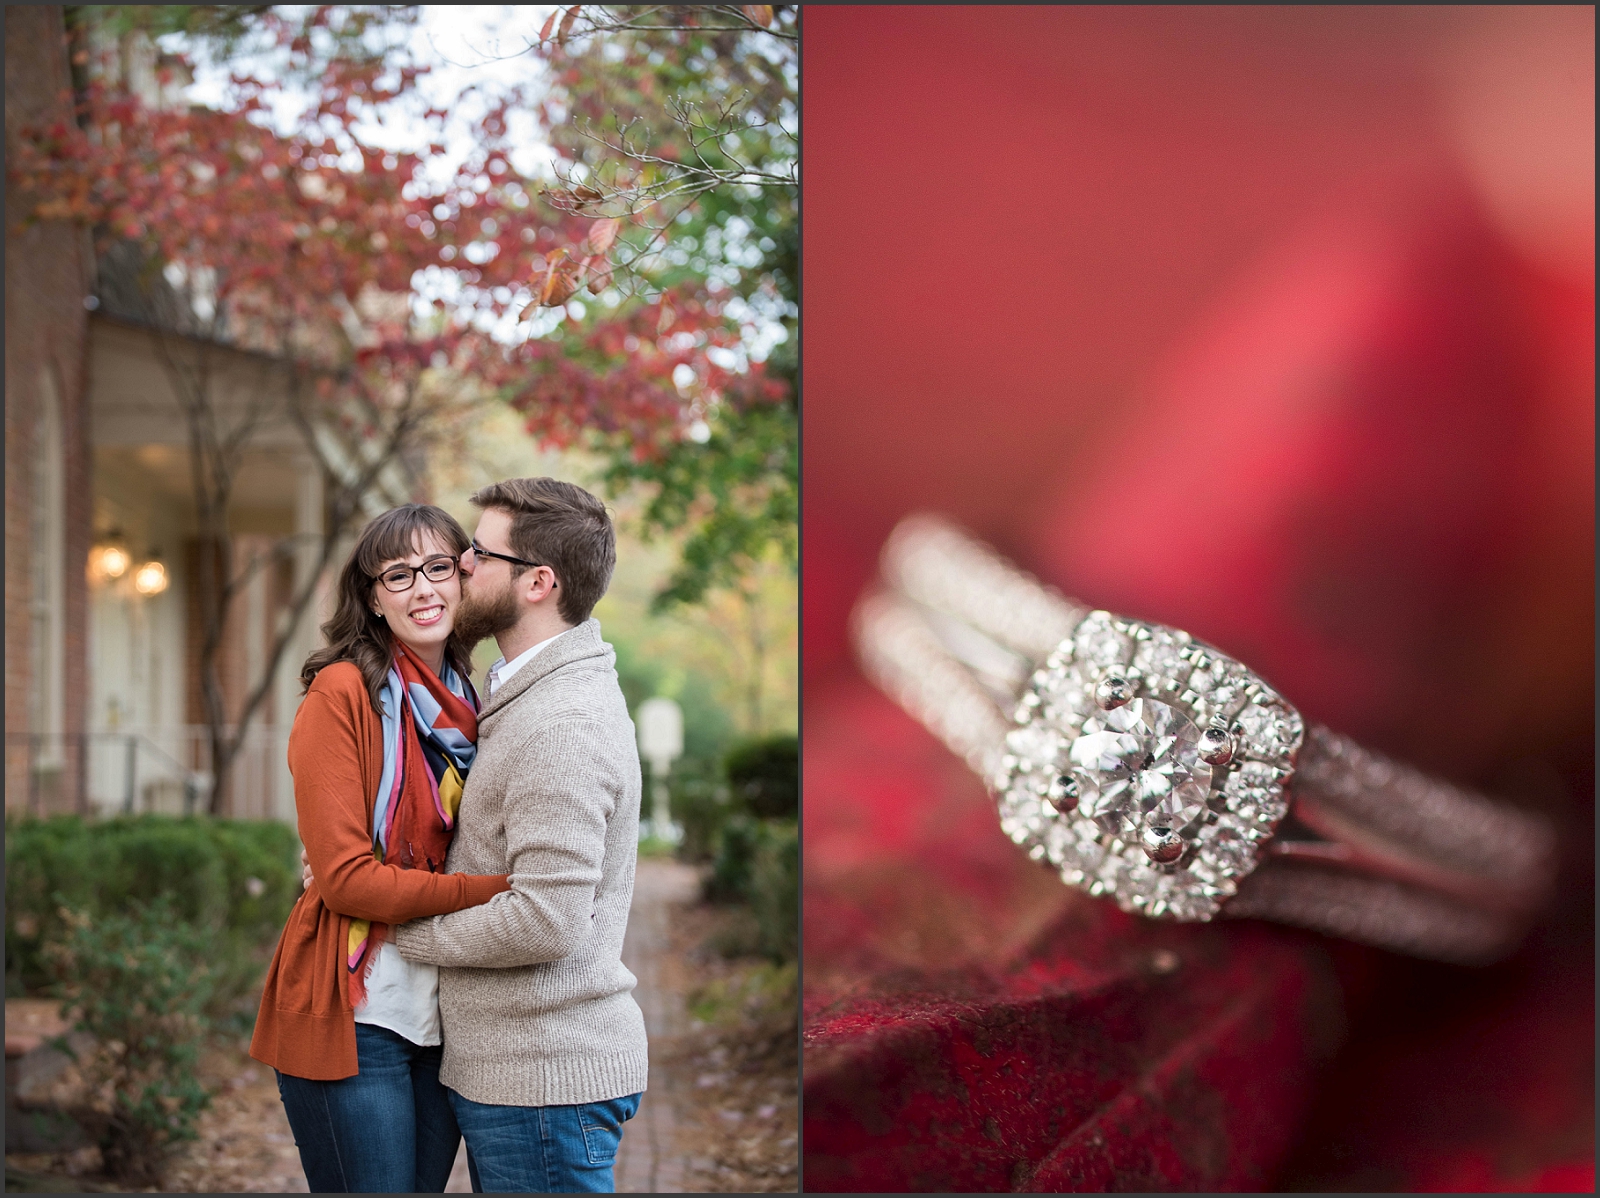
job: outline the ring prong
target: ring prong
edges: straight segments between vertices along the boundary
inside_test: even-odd
[[[1148,857],[1157,864],[1167,864],[1177,860],[1183,854],[1184,846],[1182,839],[1167,826],[1147,826],[1141,837],[1141,846]]]
[[[1133,686],[1126,678],[1116,674],[1109,674],[1100,681],[1096,687],[1094,696],[1096,704],[1103,710],[1112,710],[1124,706],[1134,698]]]
[[[1234,752],[1234,744],[1232,735],[1226,727],[1214,724],[1205,729],[1199,740],[1199,755],[1206,763],[1217,766],[1225,765],[1232,759]]]

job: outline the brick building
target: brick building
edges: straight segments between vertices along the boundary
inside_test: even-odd
[[[91,537],[91,455],[88,410],[88,312],[83,301],[92,289],[93,263],[87,232],[64,222],[47,222],[15,232],[11,226],[22,205],[8,177],[5,282],[5,791],[7,811],[29,794],[51,808],[75,805],[83,791],[88,710],[88,598],[82,575]],[[71,119],[69,68],[62,48],[63,22],[59,6],[5,6],[5,131],[8,160],[20,127],[50,119]]]
[[[324,522],[323,465],[289,418],[282,366],[271,357],[153,326],[152,305],[133,302],[130,278],[139,263],[114,252],[97,261],[86,230],[59,221],[6,229],[6,812],[183,811],[205,802],[209,763],[199,682],[198,544],[185,419],[172,383],[169,358],[207,354],[218,412],[249,402],[268,412],[242,458],[227,521],[237,563],[292,543],[296,548],[255,573],[230,610],[219,661],[226,708],[235,714],[248,688],[261,678],[291,590],[312,570]],[[315,643],[319,616],[314,610],[290,639],[232,776],[231,815],[292,818],[294,808],[283,748],[299,698],[298,667]],[[61,8],[6,6],[6,130],[8,157],[21,129],[46,119],[70,119],[70,75]],[[369,515],[412,497],[397,473],[366,504]],[[25,211],[8,180],[7,214]],[[148,68],[151,102],[163,102]]]

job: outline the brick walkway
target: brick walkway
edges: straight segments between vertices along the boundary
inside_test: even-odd
[[[677,1105],[687,1097],[689,1083],[661,1066],[657,1045],[684,1032],[687,1021],[684,998],[662,967],[672,909],[695,902],[698,883],[694,869],[668,859],[644,859],[639,862],[623,955],[624,964],[639,978],[635,996],[641,1006],[652,1046],[649,1088],[634,1119],[626,1125],[615,1173],[618,1192],[685,1193],[686,1156],[679,1142]]]

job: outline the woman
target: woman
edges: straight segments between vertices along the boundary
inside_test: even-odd
[[[461,592],[458,560],[471,543],[455,519],[436,507],[411,504],[387,512],[366,527],[339,577],[336,613],[322,628],[327,647],[309,656],[300,676],[307,689],[288,742],[300,834],[315,879],[291,912],[267,977],[250,1054],[277,1070],[281,1095],[312,1192],[442,1192],[456,1156],[460,1133],[439,1078],[441,1047],[436,967],[409,963],[386,941],[390,925],[481,904],[507,888],[507,877],[441,873],[475,749],[478,701],[468,679],[468,648],[453,633]]]

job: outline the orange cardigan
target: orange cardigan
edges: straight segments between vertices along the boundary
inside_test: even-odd
[[[315,879],[291,911],[269,969],[249,1055],[290,1076],[333,1081],[358,1074],[354,1018],[344,957],[352,917],[393,924],[476,906],[508,888],[507,877],[434,873],[378,863],[372,849],[372,811],[383,765],[382,728],[357,665],[340,661],[319,671],[295,717],[288,748],[300,833]]]

